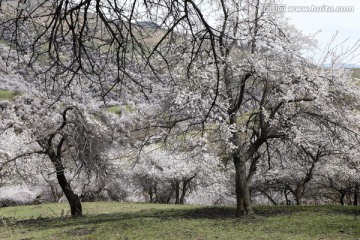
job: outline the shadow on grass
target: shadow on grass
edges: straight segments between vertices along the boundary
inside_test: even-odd
[[[167,209],[163,210],[159,209],[144,209],[134,212],[129,213],[125,212],[106,214],[95,214],[85,215],[81,217],[70,218],[70,217],[45,218],[41,218],[21,220],[15,222],[22,225],[22,226],[31,225],[45,224],[49,223],[53,228],[55,223],[58,227],[62,227],[67,225],[82,224],[86,223],[93,224],[112,221],[117,221],[141,218],[156,218],[160,220],[189,219],[227,219],[234,218],[235,209],[230,207],[201,207],[203,208],[187,209]]]
[[[82,217],[69,218],[41,218],[15,221],[14,224],[18,224],[24,227],[35,227],[39,229],[61,228],[83,226],[88,226],[105,223],[113,222],[117,222],[121,225],[132,225],[131,222],[143,221],[145,219],[155,219],[160,222],[173,221],[184,219],[193,219],[226,220],[232,219],[236,220],[234,216],[235,212],[235,207],[221,207],[215,206],[213,207],[201,207],[190,209],[168,209],[164,210],[156,209],[145,209],[130,213],[124,212],[106,214],[86,215]],[[256,221],[259,219],[281,215],[289,215],[300,212],[320,212],[336,214],[346,214],[353,215],[356,217],[360,216],[360,207],[334,206],[257,206],[255,208],[256,216],[250,219],[248,218],[239,219],[244,224]]]
[[[330,214],[340,214],[351,215],[355,217],[360,217],[360,206],[352,206],[330,205],[304,205],[300,206],[294,205],[288,206],[280,205],[275,206],[259,206],[255,207],[255,213],[261,216],[268,217],[279,215],[290,215],[295,213],[304,212],[320,212]]]

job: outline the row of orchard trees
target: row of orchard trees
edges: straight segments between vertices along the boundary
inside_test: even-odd
[[[304,56],[304,52],[310,51],[316,47],[315,41],[288,24],[280,12],[266,12],[266,5],[278,3],[272,0],[168,1],[72,1],[56,0],[51,5],[39,0],[25,4],[21,2],[12,11],[9,5],[4,10],[1,19],[2,36],[24,56],[17,58],[31,66],[23,73],[35,89],[36,102],[15,104],[3,113],[4,129],[15,128],[7,119],[18,119],[29,133],[36,147],[32,151],[46,156],[54,168],[58,181],[70,203],[72,215],[81,215],[80,200],[72,190],[66,177],[66,169],[75,166],[88,172],[109,172],[108,167],[121,159],[127,161],[136,160],[130,171],[143,168],[138,181],[146,181],[150,198],[166,203],[158,189],[159,180],[172,176],[170,191],[174,191],[176,202],[182,202],[190,182],[196,177],[206,182],[207,174],[219,179],[224,176],[217,166],[234,166],[234,192],[237,203],[236,216],[252,214],[251,192],[259,191],[275,203],[277,194],[291,192],[299,205],[311,182],[317,180],[317,186],[337,188],[341,177],[349,177],[357,185],[358,86],[352,79],[349,71],[340,67],[348,57],[356,52],[357,46],[343,53],[325,52],[322,60],[316,61]],[[101,100],[105,106],[116,103],[124,108],[119,116],[107,114],[99,108]],[[28,152],[13,156],[4,155],[5,166],[21,156],[27,157]],[[351,174],[342,175],[338,166],[351,170]],[[150,27],[144,23],[143,19],[156,23]],[[64,158],[72,160],[70,165],[64,165]],[[173,161],[158,163],[168,157]],[[117,152],[110,156],[107,152]]]
[[[359,172],[358,150],[356,145],[356,139],[347,142],[343,139],[339,142],[338,136],[334,139],[332,135],[326,138],[327,141],[319,140],[313,141],[311,145],[288,143],[286,144],[279,142],[277,148],[280,146],[281,150],[277,149],[263,161],[260,165],[259,171],[256,175],[252,187],[252,192],[266,197],[273,204],[285,203],[288,204],[294,203],[300,205],[304,203],[316,204],[321,203],[330,203],[351,204],[358,205],[359,195]],[[316,135],[317,138],[324,135]],[[285,150],[287,154],[283,154]]]

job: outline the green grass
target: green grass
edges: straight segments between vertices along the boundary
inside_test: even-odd
[[[4,90],[0,90],[0,100],[13,100],[18,94],[19,96],[19,93],[12,91]]]
[[[256,216],[237,219],[233,218],[234,208],[230,207],[205,207],[189,205],[172,205],[102,202],[98,203],[84,203],[85,217],[71,218],[67,216],[62,216],[61,212],[67,208],[67,204],[49,204],[3,208],[0,209],[0,239],[144,239],[288,239],[360,239],[360,208],[348,206],[261,206],[255,207],[257,214]]]
[[[0,38],[0,44],[6,45],[10,45],[9,44],[5,39]]]
[[[134,110],[132,106],[128,105],[119,106],[115,105],[116,106],[113,106],[106,108],[106,111],[117,114],[121,114],[122,111],[131,112],[135,111]]]
[[[356,78],[360,79],[360,68],[354,68],[350,69],[352,70],[352,78]]]
[[[117,114],[120,114],[120,110],[121,110],[120,106],[110,106],[112,107],[108,107],[106,110],[106,111]]]

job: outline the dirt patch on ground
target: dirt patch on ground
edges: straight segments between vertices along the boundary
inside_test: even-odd
[[[96,230],[94,227],[90,228],[85,228],[81,227],[83,228],[77,228],[71,231],[68,231],[67,234],[71,236],[83,236],[91,234]]]

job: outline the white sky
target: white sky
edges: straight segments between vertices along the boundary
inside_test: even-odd
[[[316,33],[318,30],[322,30],[317,36],[318,41],[321,48],[325,48],[325,47],[337,30],[338,32],[336,43],[340,43],[346,39],[349,38],[347,42],[342,46],[347,47],[354,45],[360,38],[360,0],[344,0],[340,1],[336,0],[303,0],[299,1],[291,0],[281,0],[287,6],[320,6],[324,5],[337,7],[338,6],[354,6],[354,12],[286,12],[285,15],[297,28],[302,30],[306,34]],[[350,63],[360,65],[360,57],[357,57]],[[360,53],[360,49],[356,52]]]

